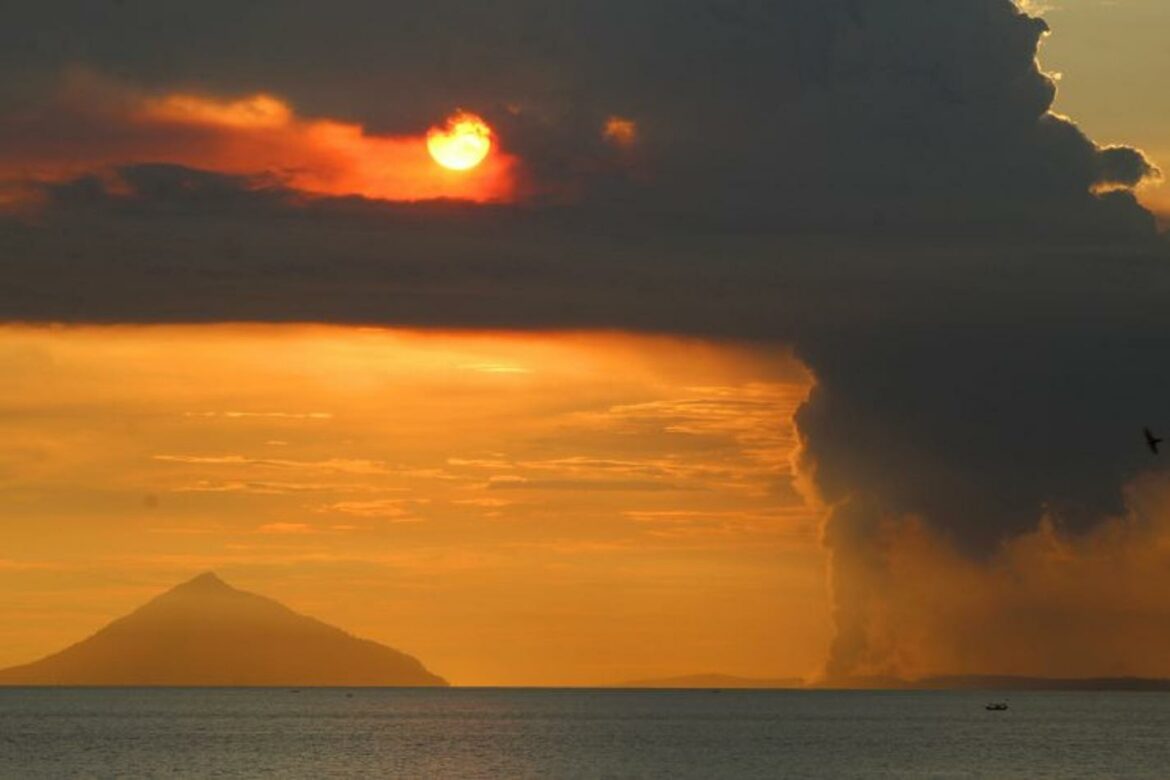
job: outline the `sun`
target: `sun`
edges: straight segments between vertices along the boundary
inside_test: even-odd
[[[482,118],[469,112],[458,111],[447,119],[442,126],[432,127],[427,134],[427,148],[433,159],[440,165],[451,170],[464,171],[474,168],[484,160],[492,148],[492,130]]]

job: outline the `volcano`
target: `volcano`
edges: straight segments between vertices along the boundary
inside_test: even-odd
[[[416,658],[381,644],[356,637],[316,619],[297,613],[274,600],[232,587],[210,571],[178,585],[82,641],[38,661],[0,671],[0,685],[55,686],[235,686],[256,687],[399,686],[404,687],[445,686],[448,682],[427,670]]]

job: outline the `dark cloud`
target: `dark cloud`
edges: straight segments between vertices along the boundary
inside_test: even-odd
[[[238,3],[75,2],[22,6],[0,37],[9,62],[8,98],[27,112],[52,86],[32,76],[85,67],[145,90],[200,90],[231,97],[266,90],[291,99],[302,113],[358,121],[376,130],[418,132],[458,105],[489,115],[507,143],[528,163],[534,193],[559,198],[567,192],[623,205],[833,229],[846,225],[893,227],[943,223],[1059,229],[1080,225],[1094,184],[1131,184],[1150,171],[1143,157],[1124,149],[1099,150],[1068,121],[1046,114],[1056,87],[1033,63],[1045,23],[1021,14],[1009,0],[966,0],[950,3],[904,0],[878,5],[850,0],[639,2],[583,0],[552,4],[530,0],[334,3],[325,14],[317,3],[258,1],[241,10]],[[612,113],[630,117],[640,124],[639,178],[616,176],[599,129]]]
[[[1127,147],[1111,146],[1097,151],[1096,158],[1098,169],[1095,183],[1104,186],[1134,187],[1146,180],[1160,175],[1147,158],[1138,151]]]
[[[195,88],[226,96],[264,89],[289,98],[304,112],[359,120],[376,129],[416,131],[457,104],[485,113],[526,166],[528,200],[513,206],[475,207],[456,203],[396,204],[305,197],[267,176],[230,176],[132,160],[117,174],[75,178],[46,187],[38,216],[0,224],[0,316],[16,320],[115,321],[293,320],[482,327],[619,327],[791,344],[816,376],[818,388],[799,416],[805,463],[833,512],[826,538],[834,554],[839,633],[832,672],[882,667],[866,632],[882,588],[884,522],[912,514],[975,561],[1048,515],[1057,526],[1081,532],[1122,511],[1122,486],[1148,463],[1139,436],[1142,425],[1170,427],[1170,265],[1166,247],[1128,189],[1156,172],[1142,154],[1126,147],[1097,148],[1071,121],[1048,113],[1055,87],[1034,63],[1045,25],[1004,0],[601,2],[333,3],[328,14],[309,3],[56,3],[30,5],[0,39],[7,66],[7,123],[38,102],[62,66],[80,64],[147,89]],[[639,142],[626,159],[604,143],[599,128],[611,113],[637,121]]]

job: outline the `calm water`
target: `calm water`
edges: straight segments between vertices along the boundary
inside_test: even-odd
[[[451,690],[203,690],[0,690],[0,778],[69,777],[542,777],[1161,777],[1170,777],[1170,696],[1158,694],[1092,693],[1012,693],[1007,713],[985,712],[989,694],[918,692],[677,692],[459,689]]]

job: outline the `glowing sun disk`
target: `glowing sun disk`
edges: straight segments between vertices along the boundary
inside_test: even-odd
[[[427,148],[433,159],[440,165],[451,170],[464,171],[475,167],[483,161],[492,148],[492,131],[484,120],[477,115],[465,112],[458,112],[446,120],[445,125],[431,128],[427,135]]]

